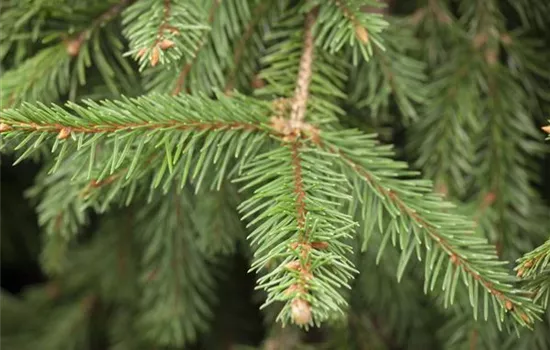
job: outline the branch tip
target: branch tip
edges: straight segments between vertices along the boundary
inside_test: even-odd
[[[312,321],[312,315],[311,308],[310,304],[306,301],[300,298],[297,298],[292,301],[291,306],[291,315],[293,320],[295,324],[300,325],[306,325]]]

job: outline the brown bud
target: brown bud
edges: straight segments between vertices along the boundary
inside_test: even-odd
[[[513,303],[509,300],[506,300],[505,305],[506,309],[508,310],[512,310],[514,306],[513,307]]]
[[[100,187],[103,183],[103,181],[95,179],[94,179],[90,181],[90,186],[95,188]]]
[[[451,262],[454,264],[460,263],[459,262],[458,258],[456,254],[452,254],[450,260],[451,258]]]
[[[252,87],[255,89],[259,89],[265,86],[266,85],[265,81],[258,76],[256,75],[253,79],[251,83]]]
[[[442,23],[447,24],[451,23],[451,17],[447,14],[442,12],[437,15],[437,20]]]
[[[95,304],[98,298],[93,295],[88,295],[90,296],[86,296],[82,301],[82,307],[86,312],[90,311]]]
[[[548,126],[543,126],[541,129],[547,133],[550,134],[550,125],[546,125]]]
[[[58,284],[51,282],[53,283],[48,283],[45,287],[45,291],[47,295],[50,299],[54,299],[58,297],[61,293],[61,291]]]
[[[512,43],[512,39],[510,35],[508,34],[504,34],[500,36],[500,38],[501,42],[505,45],[508,45]]]
[[[285,265],[285,268],[292,270],[298,270],[300,267],[300,262],[297,260],[295,260],[290,262]]]
[[[173,34],[180,34],[180,32],[177,28],[170,26],[171,27],[167,27],[167,30],[171,32]]]
[[[329,246],[330,245],[326,242],[322,242],[320,241],[318,242],[313,242],[311,243],[311,247],[314,249],[323,250],[328,248]]]
[[[159,49],[157,46],[155,46],[152,51],[150,58],[150,62],[152,67],[156,66],[159,60],[159,54],[160,56]]]
[[[291,306],[291,317],[295,324],[300,325],[305,325],[311,322],[312,318],[311,307],[308,302],[302,299],[293,299]]]
[[[146,280],[149,282],[157,279],[158,271],[158,269],[155,269],[151,271],[147,274],[147,276]]]
[[[65,127],[61,129],[57,137],[57,138],[61,140],[65,139],[69,137],[71,133],[71,128],[67,127]]]
[[[529,268],[533,266],[533,262],[532,260],[528,260],[524,265],[525,268]]]
[[[147,50],[146,48],[141,48],[136,55],[139,58],[143,57],[145,54]]]
[[[485,196],[483,200],[484,204],[485,205],[487,206],[492,204],[495,200],[496,198],[496,194],[493,192],[488,192]]]
[[[521,269],[518,269],[517,273],[517,277],[521,278],[522,277],[524,273],[524,269],[523,268],[519,268]]]
[[[435,191],[445,197],[446,196],[448,195],[448,188],[446,184],[441,182],[438,182],[435,187]]]
[[[487,41],[488,39],[488,35],[484,33],[479,33],[481,34],[476,35],[473,40],[473,44],[475,48],[479,48],[483,46]]]
[[[71,56],[77,56],[79,53],[82,42],[83,41],[78,38],[77,38],[67,42],[66,47],[67,53]]]
[[[304,292],[304,288],[301,286],[297,284],[293,284],[284,291],[284,294],[287,296],[291,296],[293,293],[298,292]]]
[[[167,39],[163,39],[159,44],[159,47],[163,50],[169,49],[170,48],[176,45],[175,44],[173,41]]]
[[[530,319],[529,318],[525,313],[521,313],[520,316],[524,322],[529,323],[530,323]]]
[[[9,125],[4,123],[0,123],[0,132],[4,132],[9,131],[13,128]]]
[[[356,24],[355,27],[355,33],[357,37],[361,42],[365,44],[368,43],[369,39],[368,33],[366,29],[362,26],[360,24]]]
[[[303,281],[307,282],[312,280],[314,276],[313,275],[311,272],[306,270],[301,272],[301,277]]]
[[[487,63],[492,66],[493,65],[498,61],[498,55],[495,49],[488,49],[485,53],[485,58]]]

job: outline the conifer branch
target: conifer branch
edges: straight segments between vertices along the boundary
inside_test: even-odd
[[[542,245],[531,252],[527,253],[526,255],[519,260],[519,264],[516,268],[518,277],[526,278],[538,273],[542,273],[550,264],[550,239]]]
[[[130,53],[140,62],[140,70],[142,70],[149,64],[153,67],[160,63],[165,64],[175,61],[180,61],[183,57],[190,60],[193,53],[199,47],[202,35],[210,29],[205,23],[203,10],[192,2],[168,0],[157,0],[153,1],[139,0],[124,13],[123,23],[125,36],[130,40]]]
[[[69,68],[72,56],[68,55],[64,44],[59,44],[43,50],[33,57],[26,60],[18,67],[3,74],[0,80],[2,87],[0,91],[0,108],[5,109],[14,107],[24,100],[30,101],[43,100],[49,101],[58,98],[61,92],[68,90],[69,80]],[[44,86],[46,81],[47,86]]]
[[[261,21],[265,12],[270,9],[270,5],[274,2],[271,0],[265,0],[256,5],[253,11],[251,21],[247,25],[243,34],[237,45],[234,49],[232,58],[233,62],[232,69],[230,70],[224,90],[226,94],[230,92],[235,87],[238,70],[245,51],[246,46],[255,33],[258,29],[257,26]]]
[[[347,149],[343,144],[359,142],[360,136],[354,141],[352,134],[345,135],[336,133],[333,135],[328,132],[321,132],[314,143],[322,149],[341,158],[349,169],[367,183],[369,188],[381,199],[380,206],[385,206],[395,220],[409,219],[414,233],[410,245],[402,245],[402,249],[408,249],[409,253],[422,242],[419,232],[425,232],[424,240],[430,239],[448,257],[449,263],[445,279],[446,302],[452,303],[453,296],[449,294],[449,289],[454,290],[457,286],[451,287],[451,279],[457,280],[461,274],[457,271],[463,271],[466,285],[471,289],[473,284],[480,284],[493,299],[493,304],[511,313],[521,324],[531,324],[536,316],[537,309],[526,296],[521,294],[509,284],[511,280],[504,269],[494,270],[500,263],[491,247],[482,239],[475,238],[473,224],[450,212],[443,217],[433,216],[430,209],[436,202],[440,207],[445,204],[437,197],[421,199],[425,196],[415,187],[420,185],[409,181],[408,189],[392,184],[381,168],[382,164],[372,159],[366,163],[351,149]],[[427,269],[426,278],[432,280],[432,289],[439,270],[431,272]],[[428,251],[432,258],[426,257],[426,265],[433,258],[432,243],[425,241]],[[479,251],[480,254],[471,254],[462,248],[467,240],[469,251]],[[376,170],[370,171],[367,166],[370,162]],[[399,168],[397,164],[392,166],[388,164],[386,169]],[[386,237],[392,229],[390,224],[385,232]],[[476,304],[471,298],[472,306],[476,309]],[[337,141],[344,137],[346,141]],[[379,226],[382,219],[378,218]],[[413,195],[412,191],[419,191]],[[380,232],[384,230],[380,225]],[[375,220],[367,217],[366,220]]]
[[[386,18],[391,26],[380,35],[384,43],[384,50],[377,46],[373,46],[373,56],[368,62],[364,61],[360,62],[357,68],[354,67],[350,75],[352,82],[353,89],[349,98],[360,108],[368,108],[373,118],[380,118],[382,122],[388,122],[393,101],[407,121],[417,119],[420,106],[427,100],[427,89],[425,88],[427,77],[425,72],[427,66],[413,55],[420,43],[408,25],[396,18]]]
[[[76,89],[77,83],[84,84],[84,76],[74,79],[75,71],[83,72],[89,64],[89,50],[85,45],[102,26],[116,18],[127,5],[131,4],[135,0],[121,0],[91,21],[86,28],[68,39],[66,34],[62,34],[63,42],[44,49],[15,68],[6,72],[2,77],[0,81],[2,88],[0,92],[0,107],[4,109],[14,107],[22,101],[29,102],[39,101],[44,102],[50,102],[58,99],[61,95]],[[108,84],[111,78],[100,67],[100,72]],[[102,54],[98,49],[93,55],[95,61]],[[113,62],[101,57],[100,59],[104,64]],[[110,68],[109,73],[113,73],[114,69]]]
[[[344,47],[350,47],[352,51],[352,61],[357,65],[359,54],[367,61],[372,55],[372,51],[373,45],[382,47],[382,41],[379,34],[388,24],[379,13],[367,12],[363,10],[364,5],[369,5],[373,7],[379,7],[386,6],[376,1],[340,0],[331,0],[325,1],[317,0],[313,0],[304,5],[307,10],[319,5],[319,19],[315,31],[317,33],[316,44],[332,53],[338,52]],[[333,24],[338,22],[338,26]]]
[[[236,94],[230,98],[220,95],[216,101],[209,98],[188,96],[172,97],[161,95],[130,99],[120,102],[88,103],[88,109],[72,103],[67,105],[74,113],[55,107],[25,105],[19,109],[4,111],[0,118],[0,132],[5,135],[3,147],[17,151],[32,142],[19,157],[18,161],[27,158],[43,144],[53,143],[53,152],[58,154],[51,171],[57,170],[63,160],[70,157],[86,169],[81,175],[88,180],[94,178],[93,189],[116,179],[114,189],[108,194],[111,199],[120,189],[135,186],[132,182],[155,173],[153,189],[163,182],[165,187],[178,172],[181,177],[181,184],[185,186],[188,175],[197,180],[196,187],[198,189],[208,173],[209,167],[214,166],[216,171],[212,185],[219,188],[234,163],[230,160],[238,157],[238,163],[260,150],[260,146],[268,137],[270,127],[264,124],[271,112],[269,104]],[[105,152],[98,158],[98,145],[102,146]],[[161,155],[152,162],[151,157],[155,154]],[[129,191],[127,201],[131,200],[133,192]],[[123,177],[119,171],[126,168]],[[225,146],[220,149],[218,142]]]
[[[214,280],[205,257],[201,252],[195,239],[196,233],[193,225],[188,197],[176,190],[175,184],[166,196],[154,196],[153,201],[154,205],[143,206],[137,216],[136,229],[139,239],[143,243],[144,251],[142,251],[140,289],[141,287],[139,324],[140,328],[148,338],[160,344],[182,346],[195,340],[199,332],[205,330],[212,313],[210,309],[213,299],[213,288]],[[157,234],[160,226],[162,235]]]
[[[199,44],[196,48],[192,56],[191,61],[185,64],[181,70],[179,74],[174,87],[171,94],[175,96],[181,93],[181,91],[184,87],[186,78],[195,63],[199,53],[204,46],[208,40],[208,33],[205,33],[202,38]],[[221,4],[223,0],[213,0],[213,3],[210,9],[208,17],[208,23],[211,24],[215,21],[215,15],[218,8]]]
[[[74,37],[66,42],[67,52],[72,56],[77,56],[84,41],[88,40],[92,32],[101,26],[117,17],[126,7],[137,0],[120,0],[120,2],[115,4],[101,14],[95,19],[92,22],[86,29],[82,31]]]

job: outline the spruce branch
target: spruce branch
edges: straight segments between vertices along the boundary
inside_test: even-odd
[[[330,170],[314,151],[304,145],[302,133],[312,131],[304,121],[311,80],[313,55],[313,30],[316,14],[314,9],[305,15],[301,58],[289,120],[272,119],[275,131],[283,134],[281,147],[273,151],[258,155],[251,164],[247,165],[245,173],[239,181],[250,181],[243,189],[266,182],[254,191],[254,195],[240,206],[244,219],[260,210],[255,219],[250,223],[257,227],[250,235],[252,245],[256,247],[252,269],[259,271],[267,267],[267,273],[258,280],[259,287],[267,291],[268,295],[264,307],[276,301],[285,302],[278,318],[284,324],[290,321],[301,326],[319,325],[324,319],[338,317],[346,303],[337,289],[349,287],[348,283],[355,271],[346,256],[350,249],[342,240],[350,235],[350,230],[355,224],[349,217],[336,211],[340,204],[334,200],[348,197],[335,190],[345,179]],[[319,179],[325,179],[327,187],[319,188]],[[280,169],[275,173],[270,169]],[[288,127],[280,129],[281,124]],[[274,201],[275,205],[266,206]]]
[[[373,55],[368,62],[363,61],[353,68],[350,75],[352,90],[349,98],[352,103],[356,104],[358,108],[368,108],[373,118],[381,119],[390,114],[390,107],[394,101],[407,121],[418,120],[420,106],[427,100],[428,92],[425,86],[427,79],[425,71],[426,65],[415,57],[415,52],[420,44],[410,27],[405,21],[395,18],[386,18],[390,26],[380,34],[384,44],[384,50],[376,46],[373,49]]]
[[[510,313],[519,324],[526,325],[532,324],[537,316],[538,309],[522,291],[513,287],[514,280],[498,260],[493,248],[486,240],[475,236],[473,224],[464,218],[452,212],[452,205],[444,202],[437,196],[425,194],[432,189],[429,184],[419,180],[403,180],[394,183],[393,178],[415,174],[404,170],[405,165],[378,157],[389,155],[387,147],[376,147],[369,137],[353,131],[339,132],[325,132],[319,134],[317,146],[326,151],[339,157],[347,170],[361,182],[365,182],[367,186],[355,190],[364,194],[362,200],[366,213],[379,213],[364,219],[371,220],[370,226],[372,231],[377,220],[386,241],[391,238],[395,245],[397,233],[401,235],[398,242],[404,251],[398,272],[398,279],[414,250],[421,260],[419,249],[423,240],[426,247],[426,277],[425,291],[429,285],[433,289],[440,273],[444,258],[448,261],[442,287],[445,292],[445,304],[452,304],[458,280],[462,279],[469,290],[470,301],[476,313],[479,300],[479,287],[484,288],[484,317],[488,318],[489,295],[499,327],[505,313]],[[391,223],[383,228],[381,218],[389,214]],[[450,208],[446,213],[435,213],[431,208]],[[407,235],[412,231],[412,237],[405,239],[402,235]],[[366,160],[362,156],[367,154],[371,157]],[[366,240],[371,233],[367,232]]]
[[[303,326],[318,325],[326,319],[341,317],[346,302],[339,290],[347,286],[356,271],[347,257],[351,249],[345,242],[355,224],[349,217],[337,210],[341,205],[336,199],[347,199],[344,179],[341,174],[334,173],[316,151],[298,139],[291,142],[283,142],[282,146],[272,151],[258,155],[246,168],[240,181],[248,181],[243,188],[256,187],[253,195],[239,206],[244,219],[256,215],[249,225],[256,226],[249,238],[255,250],[252,269],[259,272],[267,269],[258,281],[258,287],[268,291],[268,296],[265,305],[280,301],[284,303],[278,318],[283,324],[290,322]]]
[[[265,82],[265,86],[254,91],[257,96],[271,99],[282,98],[279,102],[282,115],[290,112],[292,103],[295,99],[295,94],[302,64],[304,37],[303,14],[294,7],[290,6],[284,9],[281,17],[273,28],[268,34],[266,39],[270,45],[262,61],[265,66],[257,76]],[[306,106],[308,120],[320,125],[337,121],[337,117],[344,114],[339,104],[346,96],[343,91],[348,69],[348,65],[342,57],[328,54],[321,49],[314,47],[311,54],[315,57],[311,64],[311,79],[309,83],[308,102]],[[282,42],[280,38],[286,38]]]
[[[138,322],[139,327],[150,340],[158,345],[182,346],[195,340],[200,332],[206,330],[211,313],[210,306],[214,300],[213,289],[214,280],[207,262],[206,257],[202,255],[195,238],[196,234],[193,224],[188,197],[179,193],[174,188],[165,196],[156,196],[150,205],[144,206],[137,215],[136,229],[144,249],[142,253],[140,287],[140,316]]]
[[[550,295],[550,239],[532,251],[527,253],[518,260],[518,264],[515,268],[519,277],[528,282],[527,285],[529,289],[533,291],[535,300],[540,301],[543,307],[547,307]]]
[[[475,107],[481,104],[481,91],[476,74],[471,74],[479,69],[478,61],[472,61],[472,48],[468,45],[464,47],[459,46],[453,49],[452,54],[444,65],[432,71],[433,82],[427,85],[425,105],[423,109],[424,117],[412,128],[415,136],[411,142],[411,148],[418,152],[418,158],[416,164],[424,170],[427,177],[433,180],[442,193],[450,195],[463,195],[467,188],[467,175],[473,172],[475,160],[475,148],[470,135],[474,132],[480,132],[481,126],[477,116],[482,112]]]
[[[102,205],[103,210],[120,189],[128,188],[128,202],[133,195],[134,181],[152,176],[153,189],[162,184],[165,190],[175,176],[181,177],[181,186],[185,185],[188,177],[195,181],[197,190],[207,177],[208,169],[217,169],[212,185],[218,189],[233,166],[240,167],[243,161],[261,149],[260,145],[266,140],[270,129],[266,122],[271,110],[267,103],[237,95],[229,98],[219,94],[217,101],[204,97],[172,97],[159,95],[119,101],[106,101],[102,103],[88,102],[86,107],[70,103],[66,105],[72,112],[60,108],[26,104],[18,110],[5,110],[0,118],[4,149],[13,150],[25,149],[19,156],[18,161],[26,159],[43,145],[52,144],[52,153],[57,154],[52,166],[52,173],[69,157],[77,160],[81,176],[88,181],[93,180],[92,188],[108,183],[117,190],[111,191]],[[231,156],[239,158],[235,165]]]
[[[209,29],[201,9],[191,2],[167,0],[158,0],[153,2],[140,0],[128,8],[124,13],[123,22],[125,35],[130,41],[130,49],[128,53],[137,59],[142,70],[149,64],[153,67],[160,63],[165,64],[172,62],[178,62],[183,57],[187,59],[193,59],[204,35]]]
[[[178,76],[174,87],[172,91],[172,95],[178,95],[182,90],[185,84],[186,79],[194,64],[197,60],[199,53],[206,43],[208,38],[206,34],[204,34],[199,44],[196,48],[193,54],[190,62],[186,63],[180,71]],[[215,15],[218,8],[221,4],[223,0],[214,0],[209,11],[208,19],[208,23],[211,24],[215,21]]]
[[[352,61],[356,66],[360,55],[367,61],[373,54],[373,46],[377,46],[383,48],[380,33],[387,25],[387,23],[380,14],[362,11],[363,6],[370,6],[377,9],[386,5],[374,0],[367,1],[349,0],[334,0],[324,1],[316,0],[305,3],[303,11],[308,11],[316,6],[319,6],[319,18],[315,28],[316,38],[316,44],[331,53],[339,52],[343,47],[349,47],[352,52]]]
[[[2,88],[0,92],[0,105],[2,109],[9,108],[17,105],[23,101],[39,101],[37,100],[51,101],[56,100],[63,92],[68,91],[70,82],[70,69],[71,57],[68,55],[64,44],[59,44],[43,50],[33,57],[25,61],[17,68],[4,73],[0,81]]]
[[[544,308],[548,307],[550,297],[550,239],[545,242],[545,243],[518,259],[516,268],[517,276],[527,281],[527,287],[533,291],[534,297],[535,300],[540,301]],[[550,134],[550,126],[546,127],[542,129]]]
[[[88,40],[93,32],[102,26],[109,22],[115,18],[129,5],[136,0],[121,0],[109,8],[92,21],[90,25],[85,29],[69,40],[66,41],[67,51],[71,56],[77,56],[84,41]]]
[[[132,1],[122,0],[97,16],[87,27],[71,37],[64,33],[62,42],[44,49],[34,56],[27,59],[17,67],[6,72],[1,79],[2,88],[0,92],[0,108],[10,108],[19,105],[22,101],[29,102],[39,101],[48,103],[56,100],[64,94],[69,93],[74,97],[77,86],[85,83],[85,71],[90,65],[90,51],[95,62],[101,61],[104,65],[98,64],[100,73],[111,90],[117,92],[120,88],[113,81],[113,76],[115,72],[125,71],[123,75],[128,74],[129,68],[119,61],[106,58],[98,41],[99,29],[118,16],[123,9]],[[129,84],[129,78],[122,78],[121,82]],[[104,69],[106,63],[111,64],[113,68]],[[89,48],[93,44],[93,51]]]
[[[393,307],[409,310],[404,300],[419,299],[406,271],[414,254],[424,262],[425,291],[442,288],[441,305],[452,305],[459,316],[450,324],[466,326],[464,315],[494,312],[490,328],[510,320],[514,325],[533,326],[540,310],[527,290],[520,290],[491,245],[476,232],[475,224],[434,193],[430,181],[416,179],[405,163],[394,161],[391,146],[379,146],[373,136],[342,129],[337,120],[344,114],[344,86],[352,59],[357,65],[359,53],[371,61],[357,69],[369,73],[368,86],[358,88],[357,95],[367,94],[367,107],[387,106],[392,95],[404,114],[413,115],[416,103],[425,103],[423,65],[405,54],[406,45],[379,31],[387,24],[380,16],[362,11],[365,1],[341,0],[299,2],[259,1],[251,12],[246,0],[213,0],[188,16],[192,19],[172,22],[179,5],[192,7],[189,2],[167,0],[139,1],[125,12],[126,20],[138,12],[142,19],[125,23],[152,51],[140,58],[157,66],[143,71],[147,87],[166,94],[60,106],[30,105],[0,112],[1,151],[14,152],[19,162],[40,151],[54,156],[45,158],[46,171],[30,193],[42,197],[37,207],[54,263],[71,269],[71,285],[76,291],[99,285],[98,301],[139,303],[139,310],[116,310],[115,326],[138,319],[136,331],[162,346],[184,346],[209,326],[214,280],[211,265],[218,255],[233,252],[238,235],[228,232],[244,221],[253,228],[248,238],[255,252],[251,269],[259,274],[257,288],[266,292],[265,305],[283,306],[277,320],[307,328],[343,316],[349,300],[346,290],[358,272],[352,262],[353,236],[360,236],[361,248],[397,274],[402,284]],[[544,207],[536,205],[529,152],[542,149],[535,140],[541,136],[530,127],[524,91],[535,84],[533,79],[520,79],[498,62],[500,44],[514,46],[518,36],[504,34],[495,2],[476,3],[484,18],[467,6],[461,22],[472,26],[452,37],[452,42],[467,45],[441,56],[464,55],[441,63],[441,69],[431,72],[437,81],[428,87],[431,98],[426,120],[421,122],[421,152],[430,177],[458,182],[472,169],[469,150],[476,116],[488,116],[489,123],[480,122],[480,155],[492,150],[487,167],[477,167],[483,181],[472,185],[480,206],[475,220],[483,232],[490,225],[513,232],[540,232]],[[99,242],[78,261],[91,265],[74,264],[65,251],[92,210],[98,213],[137,202],[138,216],[130,224],[113,215],[112,226],[99,230]],[[122,252],[123,240],[135,237],[129,233],[114,244],[110,233],[123,224],[135,230],[141,258],[139,287],[124,282],[129,291],[119,292],[115,276],[128,273],[131,257]],[[271,102],[215,89],[231,87],[252,75],[260,55],[265,86],[254,92]],[[99,42],[93,33],[55,46],[69,60],[84,60],[86,43]],[[547,292],[547,265],[530,273],[527,259],[518,269],[518,276],[544,283]],[[236,178],[247,198],[239,207],[241,222],[230,212],[237,197],[226,181]],[[539,74],[542,60],[527,60],[516,46],[517,56],[508,50],[510,59],[525,62],[519,69]],[[183,32],[176,33],[172,28],[197,22],[188,47],[175,41],[185,39]],[[484,339],[483,328],[468,327],[466,336],[475,346]],[[398,259],[384,250],[390,240],[403,251]],[[83,63],[66,76],[81,80]],[[136,34],[149,15],[154,19],[146,32]],[[229,192],[205,194],[204,185]],[[425,11],[440,6],[438,0],[430,0]],[[96,61],[97,69],[109,70],[111,65]],[[271,46],[262,53],[264,33]],[[533,265],[549,259],[543,256],[530,261]],[[101,254],[109,253],[107,266]]]
[[[482,91],[487,97],[483,110],[488,116],[487,122],[482,124],[480,141],[478,145],[478,157],[483,163],[477,176],[478,193],[484,196],[488,193],[495,193],[495,201],[481,218],[479,226],[501,251],[503,246],[508,256],[517,257],[523,249],[515,246],[513,237],[521,233],[529,233],[535,236],[544,237],[546,231],[543,226],[535,224],[545,221],[547,209],[533,189],[534,174],[525,168],[537,167],[536,157],[544,152],[544,147],[537,141],[538,133],[530,121],[528,111],[529,92],[522,88],[521,83],[505,66],[495,59],[499,54],[501,35],[506,32],[503,16],[497,3],[492,2],[476,3],[478,12],[466,11],[463,15],[474,37],[474,45],[479,50],[480,75],[484,81]],[[475,36],[483,36],[487,39],[480,45],[475,43]],[[506,50],[512,46],[501,46]]]
[[[515,8],[521,19],[524,25],[528,28],[537,27],[541,29],[547,29],[550,25],[550,21],[547,19],[550,18],[550,3],[542,2],[534,0],[509,0],[508,2]]]
[[[246,56],[250,56],[255,61],[257,56],[250,54],[252,53],[257,54],[259,50],[256,43],[259,39],[254,38],[257,35],[262,35],[261,31],[266,29],[265,27],[271,27],[271,23],[263,23],[264,16],[268,11],[272,11],[277,4],[277,2],[272,0],[268,0],[258,2],[252,12],[252,18],[245,27],[245,30],[233,51],[232,61],[224,90],[228,95],[235,87],[239,73],[243,70],[252,70],[246,66],[247,60],[251,60]],[[247,52],[247,48],[250,44],[250,40],[253,42],[251,52]]]

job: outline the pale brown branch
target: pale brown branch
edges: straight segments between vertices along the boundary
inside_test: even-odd
[[[19,122],[15,122],[11,124],[1,123],[0,133],[19,130],[26,131],[34,130],[43,132],[58,133],[58,138],[65,139],[69,137],[71,133],[84,133],[88,134],[99,133],[111,133],[116,131],[127,130],[127,131],[139,129],[149,130],[162,129],[189,130],[209,130],[232,129],[241,129],[251,131],[259,131],[263,129],[259,126],[254,124],[239,122],[182,122],[172,120],[168,121],[155,123],[149,123],[145,122],[141,123],[115,124],[99,124],[83,126],[68,126],[56,123],[50,124],[44,124]]]
[[[300,60],[300,64],[294,95],[293,102],[291,106],[291,115],[290,119],[295,122],[303,122],[306,112],[307,104],[309,96],[309,89],[312,77],[312,69],[314,54],[314,47],[313,26],[317,16],[316,10],[312,10],[306,15],[304,33],[304,45],[302,55]]]

